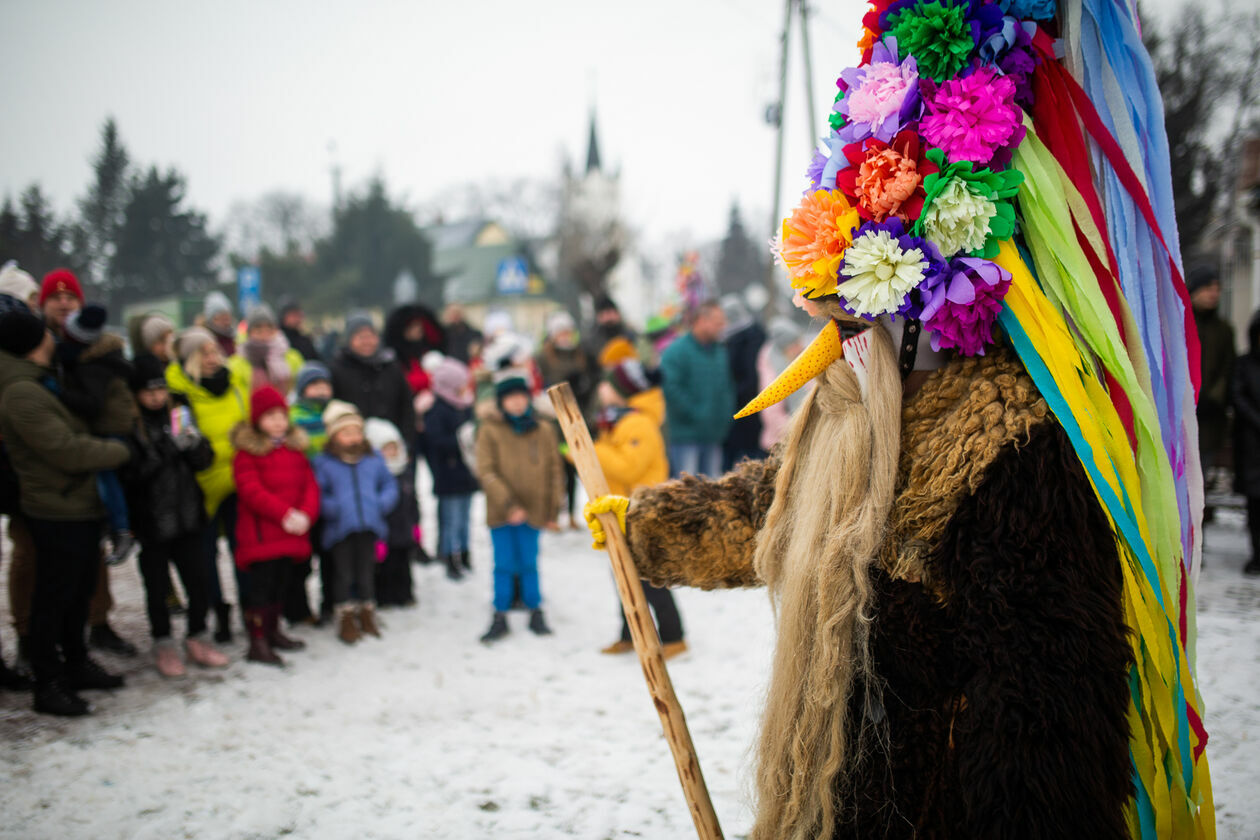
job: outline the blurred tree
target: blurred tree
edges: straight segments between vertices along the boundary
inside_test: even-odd
[[[518,238],[529,241],[544,240],[555,234],[560,215],[562,188],[560,184],[535,178],[522,178],[512,180],[494,179],[479,183],[462,184],[446,189],[421,207],[421,216],[433,224],[469,219],[483,219],[498,223]]]
[[[75,257],[70,246],[70,227],[58,222],[50,205],[38,184],[32,184],[21,195],[16,210],[7,196],[0,210],[0,262],[14,260],[37,279],[54,268],[64,266],[81,273],[84,266]]]
[[[114,253],[109,266],[115,304],[174,294],[199,295],[209,289],[216,276],[214,262],[220,250],[220,242],[208,233],[204,215],[182,207],[185,196],[185,179],[173,168],[162,174],[153,166],[144,173],[132,178]]]
[[[128,198],[127,174],[130,163],[129,156],[120,139],[115,120],[111,117],[106,119],[101,131],[101,146],[92,164],[94,179],[86,196],[79,201],[79,221],[73,235],[75,251],[87,269],[87,279],[89,283],[101,285],[108,282],[108,272],[122,223]]]
[[[378,176],[371,180],[362,194],[351,194],[334,214],[331,234],[316,244],[317,265],[322,285],[339,277],[344,286],[349,270],[357,272],[357,282],[345,288],[342,296],[331,301],[338,313],[355,306],[388,305],[392,299],[393,284],[400,271],[409,270],[418,281],[420,301],[436,308],[442,304],[442,285],[432,272],[432,247],[408,209],[390,201],[383,178]]]
[[[1142,38],[1152,58],[1165,112],[1165,126],[1169,142],[1175,210],[1183,253],[1196,248],[1223,191],[1232,191],[1233,164],[1239,150],[1238,142],[1249,116],[1254,113],[1260,88],[1260,15],[1254,12],[1238,13],[1228,8],[1210,15],[1199,4],[1186,4],[1174,13],[1175,26],[1164,27],[1145,21]]]
[[[244,263],[254,263],[261,259],[262,252],[266,249],[272,255],[313,255],[316,241],[327,233],[327,212],[315,206],[300,194],[275,189],[250,202],[236,202],[230,210],[225,231],[226,248],[233,258]]]
[[[765,248],[759,247],[749,236],[743,224],[738,204],[732,203],[729,216],[728,231],[719,249],[716,283],[719,294],[742,293],[750,286],[764,283],[766,267],[764,256]]]

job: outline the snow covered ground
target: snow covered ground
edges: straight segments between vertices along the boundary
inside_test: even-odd
[[[0,694],[0,838],[487,838],[685,838],[695,836],[668,751],[634,656],[610,657],[597,653],[618,631],[614,589],[605,559],[591,551],[584,533],[543,536],[542,586],[555,636],[537,639],[525,630],[525,614],[512,614],[513,635],[490,649],[475,641],[489,621],[489,535],[475,529],[473,579],[454,584],[434,566],[418,569],[419,608],[385,613],[384,637],[347,649],[328,630],[298,629],[310,646],[281,671],[237,661],[223,673],[195,672],[179,680],[161,680],[143,657],[128,661],[101,654],[100,661],[127,674],[128,687],[115,693],[89,693],[97,714],[75,721],[31,714],[28,695]],[[774,632],[763,591],[678,592],[691,651],[669,664],[726,836],[739,838],[751,824],[749,755]],[[1208,561],[1200,588],[1199,657],[1221,838],[1260,837],[1260,750],[1260,582],[1239,575],[1246,551],[1241,516],[1226,512],[1208,534]],[[115,628],[138,643],[147,637],[138,577],[132,563],[114,572]],[[4,649],[13,656],[6,599],[0,597]]]

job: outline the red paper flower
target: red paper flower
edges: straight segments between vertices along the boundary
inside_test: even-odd
[[[836,186],[852,200],[863,218],[881,223],[891,216],[896,216],[909,225],[922,213],[925,195],[922,183],[925,176],[938,170],[937,165],[924,156],[926,149],[916,131],[908,129],[898,133],[889,144],[873,138],[846,146],[843,152],[850,165],[837,173]]]

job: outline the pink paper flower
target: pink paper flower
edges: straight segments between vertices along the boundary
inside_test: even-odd
[[[970,161],[982,166],[988,164],[1000,150],[1011,150],[1023,139],[1024,131],[1021,121],[1021,111],[1014,101],[1016,86],[1012,79],[997,75],[992,68],[984,67],[965,77],[949,80],[935,87],[926,82],[922,84],[925,112],[918,128],[928,143],[943,150],[950,162]]]

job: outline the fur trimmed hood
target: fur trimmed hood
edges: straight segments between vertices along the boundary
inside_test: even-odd
[[[267,455],[275,448],[271,440],[250,424],[242,422],[237,424],[230,433],[230,442],[235,449],[259,457]],[[287,448],[300,452],[305,452],[309,442],[306,433],[299,428],[291,425],[284,439],[284,444]]]
[[[125,345],[123,339],[111,333],[105,333],[100,339],[84,349],[80,357],[80,362],[87,362],[101,359],[115,352],[121,356],[125,354]]]

